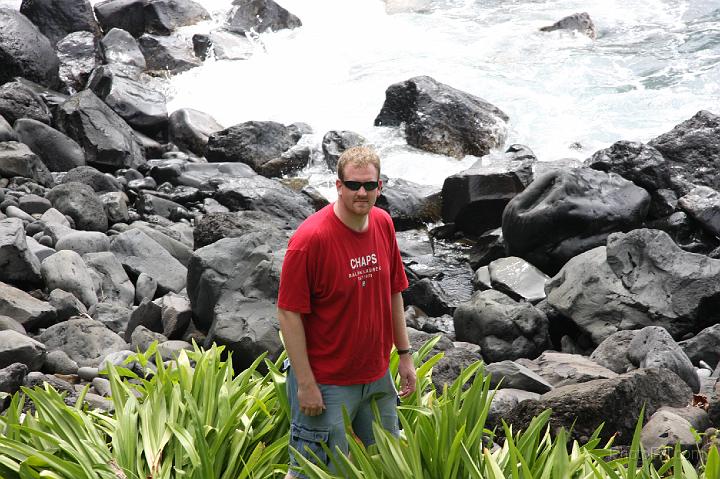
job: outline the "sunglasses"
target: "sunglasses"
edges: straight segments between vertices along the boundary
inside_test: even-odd
[[[372,191],[378,188],[380,182],[376,181],[368,181],[364,182],[347,180],[347,181],[341,180],[342,184],[352,191],[358,191],[362,186],[367,191]]]

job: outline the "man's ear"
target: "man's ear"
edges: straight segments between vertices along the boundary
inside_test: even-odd
[[[383,185],[383,181],[379,179],[378,182],[378,194],[379,196],[382,192]]]
[[[336,190],[339,197],[341,194],[342,181],[338,178],[337,180],[336,178]]]

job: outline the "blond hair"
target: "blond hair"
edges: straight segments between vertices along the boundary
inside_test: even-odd
[[[358,168],[362,168],[371,165],[375,167],[379,179],[380,175],[380,160],[378,155],[372,148],[365,146],[355,146],[344,151],[339,158],[337,165],[337,175],[340,180],[344,180],[344,169],[346,165],[351,164]]]

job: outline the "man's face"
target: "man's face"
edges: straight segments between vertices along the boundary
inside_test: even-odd
[[[382,184],[378,177],[378,173],[376,169],[373,165],[369,165],[362,167],[358,167],[349,163],[344,169],[344,181],[355,181],[359,182],[378,181],[379,185],[377,189],[370,191],[361,186],[359,190],[354,191],[344,185],[340,179],[336,179],[336,186],[338,194],[338,200],[339,206],[349,213],[358,216],[363,216],[368,214],[380,194]]]

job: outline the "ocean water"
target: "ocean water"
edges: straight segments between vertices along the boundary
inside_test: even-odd
[[[209,113],[225,126],[251,120],[272,120],[284,123],[305,122],[316,132],[301,141],[318,149],[323,135],[329,130],[353,130],[365,136],[382,153],[384,174],[424,184],[441,185],[446,177],[470,166],[477,158],[455,159],[407,147],[402,130],[372,126],[389,85],[417,75],[426,75],[491,102],[510,116],[508,144],[521,143],[530,147],[542,162],[570,158],[582,160],[618,140],[648,141],[704,108],[720,115],[720,0],[480,0],[281,0],[282,5],[303,20],[302,28],[262,34],[255,38],[255,52],[249,60],[206,61],[203,66],[171,78],[167,87],[170,111],[189,106]],[[577,33],[562,31],[543,33],[538,30],[571,13],[587,11],[596,25],[598,37],[595,41]],[[231,6],[230,0],[199,0],[213,15],[212,21],[181,29],[186,36],[221,26]],[[318,152],[311,167],[301,173],[331,198],[333,174],[325,167]],[[0,4],[19,4],[18,0],[0,0]]]

